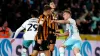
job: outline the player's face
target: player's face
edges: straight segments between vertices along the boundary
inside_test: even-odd
[[[54,2],[51,2],[50,5],[51,8],[54,9],[57,7],[55,5]]]
[[[67,20],[70,16],[70,14],[65,12],[64,11],[63,16],[64,20]]]
[[[52,14],[51,10],[47,10],[47,14],[50,15]]]

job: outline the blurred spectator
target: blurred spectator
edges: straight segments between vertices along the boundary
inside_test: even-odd
[[[6,20],[1,28],[0,26],[0,38],[11,38],[13,34],[11,30],[8,26],[8,24]]]
[[[92,3],[91,0],[84,0],[87,2],[85,3],[88,10],[89,11],[91,11],[92,7]]]
[[[0,21],[7,19],[7,20],[9,24],[9,27],[13,30],[11,31],[15,31],[23,22],[29,18],[30,18],[30,15],[31,11],[35,9],[39,11],[40,15],[43,11],[43,8],[45,4],[49,4],[49,2],[53,1],[55,2],[57,7],[56,11],[58,11],[58,13],[64,10],[64,9],[68,9],[71,10],[72,14],[72,18],[76,20],[77,24],[78,27],[81,34],[89,34],[93,33],[97,26],[97,22],[100,21],[100,0],[0,0],[0,15],[3,15],[0,17]],[[60,18],[58,19],[62,19],[64,18]]]
[[[86,5],[83,6],[84,11],[81,12],[78,19],[76,20],[80,20],[82,22],[86,21],[85,17],[86,17],[89,12],[88,11],[86,7]]]
[[[97,34],[100,35],[100,20],[97,24],[96,30],[95,28],[93,34]]]
[[[79,4],[77,3],[73,4],[72,2],[71,6],[72,16],[73,19],[77,19],[79,15],[80,9]]]
[[[100,12],[98,10],[94,10],[92,18],[93,22],[92,27],[91,25],[92,30],[96,29],[96,25],[99,20],[100,22]]]
[[[92,33],[91,29],[90,25],[91,27],[91,23],[92,21],[91,16],[87,9],[85,5],[84,6],[83,8],[85,12],[81,12],[81,15],[79,17],[76,21],[79,31],[81,34],[85,34]]]

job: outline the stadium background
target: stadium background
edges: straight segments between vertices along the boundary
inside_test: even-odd
[[[61,10],[62,12],[65,9],[70,9],[72,13],[72,18],[76,20],[79,31],[81,35],[81,37],[83,41],[82,49],[81,52],[83,56],[100,56],[100,0],[51,0],[55,2],[56,6],[57,6],[56,11],[58,11],[59,15],[58,20],[63,19],[62,16]],[[30,18],[30,14],[31,10],[35,9],[39,11],[39,14],[41,14],[43,10],[43,7],[44,5],[49,3],[51,1],[49,0],[0,0],[0,25],[1,27],[3,23],[6,19],[8,21],[8,25],[10,25],[7,27],[11,28],[11,29],[14,33],[15,31],[23,22],[29,18]],[[0,56],[20,56],[21,52],[20,53],[21,49],[22,42],[23,40],[21,39],[16,39],[16,40],[12,45],[10,42],[11,38],[5,39],[0,38]],[[64,41],[66,37],[65,36],[63,37],[58,38],[57,43],[55,47],[54,56],[59,56],[59,53],[56,48],[60,44]],[[66,56],[73,56],[72,51],[70,53],[70,50],[66,50]],[[65,29],[64,25],[60,25],[59,28],[61,28],[61,32],[62,33],[64,33],[62,32],[66,30],[62,30],[63,29]],[[19,34],[17,38],[22,38],[23,32]],[[30,52],[32,51],[30,46]]]

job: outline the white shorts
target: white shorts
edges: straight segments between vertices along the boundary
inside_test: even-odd
[[[64,42],[64,47],[65,45],[67,49],[69,49],[73,50],[75,47],[80,49],[81,50],[82,41],[80,40],[72,39],[71,37],[69,38]]]

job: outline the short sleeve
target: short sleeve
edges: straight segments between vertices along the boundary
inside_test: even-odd
[[[75,24],[75,20],[73,19],[69,19],[67,20],[71,23],[69,24]]]

